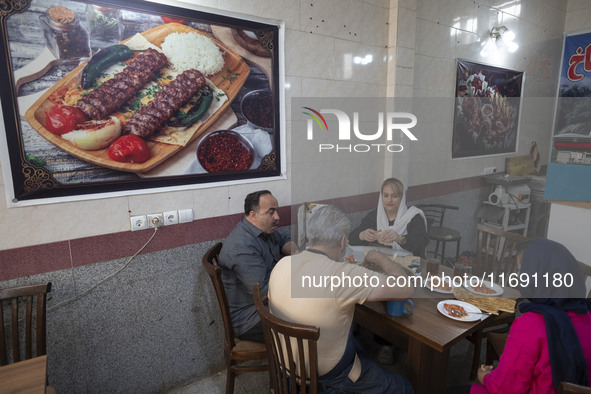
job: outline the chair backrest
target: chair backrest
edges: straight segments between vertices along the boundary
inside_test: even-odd
[[[428,223],[429,228],[432,227],[443,227],[446,210],[458,210],[458,207],[444,204],[417,204],[416,207],[422,210]]]
[[[225,337],[226,353],[225,351],[226,357],[230,357],[231,350],[236,344],[227,297],[221,276],[221,269],[218,265],[219,254],[222,248],[222,243],[218,242],[206,252],[202,259],[202,264],[209,276],[213,285],[223,321]]]
[[[508,275],[517,271],[516,258],[518,252],[521,247],[532,239],[522,235],[481,224],[477,224],[478,236],[476,255],[476,266],[480,273],[499,275],[502,273]]]
[[[297,243],[302,250],[306,249],[307,241],[307,224],[308,226],[310,216],[313,211],[326,205],[327,204],[322,204],[306,202],[299,206],[297,213],[297,235],[298,233]]]
[[[51,289],[51,282],[39,284],[0,289],[0,366],[10,364],[46,354],[46,295]]]
[[[270,313],[265,306],[261,297],[259,285],[257,283],[254,288],[254,302],[262,322],[270,367],[271,386],[276,394],[298,393],[302,394],[309,393],[313,394],[317,393],[318,365],[317,342],[319,335],[319,328],[314,326],[299,324],[283,320]],[[303,385],[301,377],[306,377]],[[292,377],[295,372],[295,378]]]
[[[587,282],[587,278],[591,277],[591,266],[581,262],[578,262],[582,272],[584,281]],[[591,298],[591,288],[587,286],[587,294],[586,298]]]
[[[571,383],[565,382],[561,382],[558,389],[557,393],[560,394],[591,394],[591,388]]]

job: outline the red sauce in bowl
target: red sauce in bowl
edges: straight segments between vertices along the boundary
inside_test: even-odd
[[[197,150],[197,157],[202,167],[209,173],[216,173],[236,171],[244,171],[250,168],[254,160],[254,153],[252,147],[239,134],[229,131],[218,131],[206,136],[201,142]]]
[[[271,92],[264,90],[258,90],[247,93],[244,98],[241,104],[241,109],[246,119],[255,125],[264,128],[273,128],[273,106]]]

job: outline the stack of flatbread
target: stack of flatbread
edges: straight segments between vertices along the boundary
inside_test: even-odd
[[[377,233],[377,242],[380,244],[387,246],[392,247],[393,243],[392,241],[387,242],[382,240],[383,233],[380,229]]]
[[[398,256],[394,257],[393,261],[401,266],[406,271],[408,275],[414,276],[417,275],[415,271],[411,268],[411,264],[416,260],[416,261],[420,261],[420,257],[416,256]]]
[[[456,287],[453,291],[454,296],[459,300],[470,303],[485,312],[498,315],[500,311],[505,312],[514,313],[515,309],[516,301],[508,298],[498,297],[490,297],[473,293],[462,287]]]

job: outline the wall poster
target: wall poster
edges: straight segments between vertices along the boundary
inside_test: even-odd
[[[520,107],[524,78],[524,72],[511,70],[458,59],[457,66],[452,151],[452,158],[458,158],[513,153],[517,151]]]
[[[232,181],[279,176],[285,171],[281,167],[281,105],[279,92],[281,51],[280,24],[207,13],[182,6],[139,1],[0,0],[0,77],[3,82],[0,93],[15,203],[21,201]]]
[[[591,32],[580,34],[565,36],[561,71],[560,76],[554,134],[583,134],[589,136],[591,128],[591,118],[588,113],[591,103]]]

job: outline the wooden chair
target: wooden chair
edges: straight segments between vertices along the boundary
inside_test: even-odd
[[[532,239],[516,233],[509,232],[482,224],[477,224],[478,235],[475,266],[476,273],[480,274],[484,273],[488,274],[492,273],[496,276],[503,274],[508,275],[517,271],[516,256],[521,246]]]
[[[5,365],[41,356],[46,355],[46,301],[47,293],[51,291],[51,282],[0,289],[0,367]],[[56,394],[55,389],[47,383],[45,392],[49,394]]]
[[[218,242],[206,252],[202,259],[202,263],[208,274],[212,282],[216,295],[223,321],[225,338],[224,345],[224,355],[226,360],[227,366],[226,394],[232,394],[234,391],[235,378],[238,373],[257,372],[269,371],[269,367],[268,363],[253,365],[251,363],[247,365],[242,365],[246,361],[267,360],[267,350],[265,344],[251,341],[243,341],[235,337],[233,329],[228,301],[221,277],[221,268],[217,266],[219,253],[222,247],[222,243]]]
[[[486,279],[491,272],[496,277],[501,274],[505,274],[505,283],[508,279],[508,275],[517,271],[516,258],[518,253],[525,244],[532,239],[516,233],[509,232],[482,224],[477,225],[478,234],[476,256],[474,270],[472,274],[479,275],[486,273]],[[502,328],[506,328],[511,324],[514,319],[514,314],[504,313],[493,319],[489,319],[490,323],[485,327],[472,334],[468,339],[474,343],[474,351],[472,365],[470,375],[470,379],[475,379],[480,362],[481,346],[482,340],[489,330]],[[487,350],[493,352],[493,347],[487,345]],[[487,356],[488,359],[492,358]]]
[[[444,204],[418,204],[415,206],[419,208],[424,212],[428,225],[427,233],[430,240],[436,241],[436,245],[435,250],[430,252],[435,257],[440,256],[442,264],[445,257],[446,243],[451,242],[456,242],[456,262],[459,256],[460,250],[461,233],[458,231],[444,226],[444,219],[447,210],[458,210],[458,207]],[[443,246],[440,254],[439,249],[440,244]]]
[[[557,393],[560,394],[591,394],[591,388],[567,382],[561,382],[558,389]]]
[[[39,284],[22,286],[4,289],[0,289],[0,366],[33,358],[39,356],[46,355],[46,295],[51,289],[51,282]],[[4,330],[7,326],[10,330]]]
[[[254,302],[261,319],[266,342],[270,368],[271,387],[275,394],[304,394],[308,393],[313,394],[317,393],[318,366],[317,341],[319,337],[319,327],[299,324],[283,320],[270,313],[265,306],[261,297],[259,285],[256,284],[254,290]],[[305,377],[305,384],[302,384],[302,377]]]
[[[585,282],[587,278],[591,276],[591,266],[581,262],[578,262],[580,268],[583,275],[583,279]],[[587,293],[586,298],[591,298],[591,288],[587,288]]]

